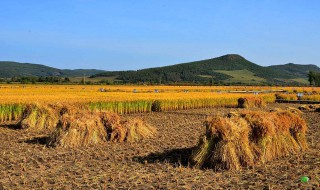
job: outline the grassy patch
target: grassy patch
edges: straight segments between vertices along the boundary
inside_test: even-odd
[[[114,80],[115,80],[117,76],[107,77],[103,77],[89,78],[88,76],[84,78],[86,79],[85,80],[88,82],[96,82],[105,81],[114,82]],[[85,77],[72,77],[70,78],[71,82],[79,82],[83,81],[83,78]]]
[[[308,80],[304,78],[298,78],[294,79],[291,79],[291,80],[296,82],[305,84],[309,84]]]
[[[221,73],[226,74],[232,77],[232,78],[224,80],[224,82],[235,83],[235,82],[248,83],[250,84],[255,83],[253,84],[258,83],[265,82],[267,81],[263,78],[255,76],[254,73],[247,70],[229,70],[231,71],[223,70],[218,70],[214,71],[217,72]]]

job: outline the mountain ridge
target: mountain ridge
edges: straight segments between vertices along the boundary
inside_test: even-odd
[[[89,76],[102,72],[104,72],[104,70],[89,69],[73,69],[75,70],[67,69],[59,69],[52,67],[40,64],[27,63],[23,63],[11,61],[0,61],[0,78],[22,77],[30,76],[34,76],[38,77],[42,76],[46,77],[47,76],[71,77],[83,76],[85,74]]]
[[[171,83],[184,82],[193,83],[197,82],[202,83],[241,83],[274,84],[303,83],[307,83],[307,79],[308,69],[301,69],[302,65],[295,66],[295,64],[281,67],[277,66],[270,66],[264,67],[249,61],[243,57],[237,54],[228,54],[219,57],[197,61],[190,62],[160,67],[144,69],[133,71],[110,71],[94,75],[91,77],[113,77],[125,83],[150,82],[151,83]],[[314,65],[311,65],[313,70],[320,70],[320,68]],[[297,74],[295,71],[295,67],[302,71]]]
[[[68,69],[59,69],[39,64],[13,62],[11,61],[0,61],[0,78],[8,78],[22,76],[48,76],[71,77],[76,77],[85,75],[93,78],[102,77],[112,78],[121,83],[207,83],[219,83],[226,84],[230,83],[245,84],[285,84],[308,83],[307,78],[308,71],[313,71],[320,72],[320,68],[315,65],[302,65],[291,63],[281,65],[261,66],[246,59],[240,55],[236,54],[227,54],[222,56],[203,60],[176,64],[172,65],[137,70],[125,71],[108,71],[92,69],[76,69],[72,70]]]

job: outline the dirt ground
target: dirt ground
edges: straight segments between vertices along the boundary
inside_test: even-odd
[[[202,124],[207,116],[215,114],[223,114],[237,109],[234,108],[217,108],[213,109],[202,109],[175,111],[169,112],[128,115],[124,117],[140,117],[158,129],[158,135],[154,138],[145,140],[135,143],[108,143],[93,147],[74,149],[48,148],[43,144],[47,134],[29,133],[23,130],[18,130],[11,126],[0,126],[0,189],[136,189],[278,189],[320,189],[320,113],[305,111],[304,116],[310,125],[307,137],[310,149],[301,154],[279,159],[272,162],[235,172],[193,169],[188,160],[192,147],[196,146],[200,135],[204,133],[205,129]],[[289,106],[284,104],[273,104],[264,109]],[[301,176],[308,176],[311,180],[306,183],[300,183]],[[296,107],[298,105],[289,105]]]

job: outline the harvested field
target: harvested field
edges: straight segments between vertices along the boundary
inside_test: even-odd
[[[238,171],[215,171],[211,169],[194,169],[190,164],[191,149],[197,145],[200,136],[206,132],[202,124],[208,116],[215,114],[224,115],[241,109],[231,108],[211,108],[209,109],[199,109],[124,115],[127,120],[138,116],[157,129],[156,138],[149,138],[134,142],[108,142],[93,146],[83,147],[75,149],[71,148],[49,148],[44,145],[50,133],[20,130],[11,125],[0,126],[0,141],[1,145],[0,160],[0,188],[9,189],[145,189],[319,189],[320,177],[320,112],[303,110],[303,116],[310,125],[306,136],[309,147],[304,154],[290,156]],[[250,110],[267,110],[279,107],[298,107],[298,105],[274,104],[269,104],[265,108],[254,108]],[[300,182],[301,176],[308,176],[311,180],[305,184]]]

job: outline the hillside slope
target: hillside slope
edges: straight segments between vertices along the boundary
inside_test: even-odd
[[[304,77],[302,73],[298,74],[294,72],[283,72],[283,70],[272,67],[263,67],[249,61],[239,55],[233,54],[230,54],[219,57],[205,60],[186,63],[162,67],[138,70],[136,71],[129,71],[107,72],[96,74],[91,77],[107,77],[116,76],[116,79],[126,82],[134,83],[139,82],[151,82],[158,83],[161,81],[162,83],[183,82],[192,82],[209,83],[213,82],[218,83],[227,83],[260,84],[279,84],[296,83],[295,81],[300,78],[307,78],[307,74]]]
[[[85,69],[67,70],[59,69],[38,64],[23,63],[4,61],[0,61],[0,78],[8,78],[20,76],[53,76],[70,77],[83,76],[84,74],[88,76],[103,72],[105,72],[103,70]]]
[[[278,65],[270,66],[268,67],[274,70],[278,70],[277,71],[291,75],[298,76],[304,78],[306,77],[309,71],[315,71],[320,72],[320,68],[315,65],[302,65],[290,63],[282,65]]]
[[[253,85],[270,84],[278,84],[282,85],[295,84],[308,84],[307,75],[309,71],[320,71],[320,68],[315,65],[300,65],[291,63],[283,65],[277,65],[265,67],[258,65],[247,60],[241,56],[236,54],[229,54],[220,57],[198,61],[161,67],[144,69],[135,71],[109,71],[80,69],[72,70],[64,70],[37,64],[0,61],[0,78],[8,78],[20,76],[49,76],[72,77],[79,77],[84,75],[101,80],[116,81],[123,83],[168,83],[196,83],[207,84],[211,83],[228,84],[249,84]]]

